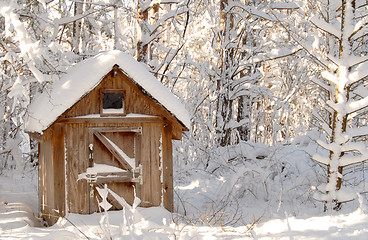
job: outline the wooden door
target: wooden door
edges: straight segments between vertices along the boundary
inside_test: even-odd
[[[134,184],[139,181],[139,172],[137,170],[140,163],[139,158],[141,128],[110,128],[106,127],[104,128],[90,128],[89,135],[90,142],[89,145],[90,152],[93,153],[90,157],[90,167],[94,167],[98,173],[95,177],[95,181],[90,184],[90,198],[94,198],[89,201],[90,212],[95,212],[97,209],[97,203],[96,198],[100,200],[95,187],[103,187],[106,183],[109,189],[110,189],[126,200],[130,204],[132,204],[134,199]],[[114,209],[120,209],[122,208],[115,199],[111,198],[110,202],[114,207]]]

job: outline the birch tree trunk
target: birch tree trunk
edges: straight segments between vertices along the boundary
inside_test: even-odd
[[[72,50],[75,54],[79,54],[80,52],[81,35],[82,23],[82,19],[80,19],[73,22],[72,41]],[[83,8],[84,0],[80,0],[82,1],[75,2],[74,5],[74,16],[81,15],[83,12]]]
[[[139,0],[138,1],[138,23],[140,27],[140,34],[138,34],[137,39],[137,61],[147,63],[147,56],[148,44],[147,42],[149,34],[149,8],[146,6],[145,1]]]
[[[239,97],[238,101],[237,118],[237,122],[242,123],[237,129],[239,135],[239,139],[243,141],[246,141],[250,140],[250,127],[251,105],[251,101],[252,101],[250,96],[244,96],[244,95]],[[247,45],[247,41],[249,41],[249,34],[253,34],[251,33],[246,33],[242,40],[242,42],[243,46]],[[243,70],[240,74],[240,78],[245,77],[247,73]],[[245,0],[245,5],[247,5],[249,0]],[[241,54],[245,57],[246,53]]]

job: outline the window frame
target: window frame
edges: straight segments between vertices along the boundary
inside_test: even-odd
[[[121,89],[102,89],[100,92],[100,116],[104,117],[113,116],[124,116],[126,115],[125,108],[125,90]],[[123,97],[122,98],[122,112],[116,112],[104,113],[103,102],[103,97],[105,93],[122,93]]]

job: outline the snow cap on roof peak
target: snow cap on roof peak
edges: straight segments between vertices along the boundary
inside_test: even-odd
[[[54,123],[61,115],[92,90],[99,84],[107,73],[116,65],[130,78],[167,110],[185,127],[189,129],[190,125],[190,120],[189,115],[183,104],[163,85],[149,72],[146,66],[138,62],[131,56],[118,50],[114,50],[101,53],[91,58],[82,61],[73,66],[59,81],[54,82],[50,90],[46,90],[30,104],[25,124],[25,130],[28,132],[41,133]]]

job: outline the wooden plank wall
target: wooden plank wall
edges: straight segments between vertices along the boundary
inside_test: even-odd
[[[140,187],[140,195],[137,195],[140,197],[141,201],[141,206],[145,207],[149,207],[152,206],[151,199],[151,189],[150,184],[151,174],[150,161],[151,157],[150,144],[150,138],[151,134],[150,129],[150,124],[146,123],[142,125],[142,129],[141,150],[141,164],[143,169],[143,173],[142,175],[143,179],[143,183]]]
[[[66,127],[66,161],[67,165],[66,169],[67,173],[67,200],[68,208],[69,212],[84,214],[89,213],[89,189],[86,180],[82,180],[78,181],[78,175],[85,172],[88,166],[88,130],[85,125],[81,124],[67,124]]]
[[[64,129],[62,124],[54,124],[53,129],[54,130],[53,137],[53,165],[54,187],[54,209],[58,212],[60,216],[65,216],[65,158],[64,133]]]
[[[134,141],[135,133],[133,132],[107,132],[105,133],[101,133],[113,142],[129,156],[129,157],[134,158]],[[124,168],[124,166],[119,163],[119,162],[108,150],[95,136],[93,141],[96,155],[94,157],[96,163],[107,164],[122,168]]]
[[[142,132],[135,134],[135,140],[134,144],[135,152],[135,161],[136,167],[139,167],[142,163]],[[137,183],[135,183],[134,188],[135,186],[136,196],[138,196],[141,200],[141,192],[142,194],[141,183],[139,182]],[[140,177],[142,177],[141,175]],[[141,182],[143,182],[142,180]]]
[[[48,224],[52,225],[55,221],[54,201],[54,193],[53,162],[53,133],[52,129],[48,129],[50,130],[44,132],[42,139],[39,146],[40,147],[39,152],[40,150],[39,159],[39,189],[41,190],[39,193],[39,199],[41,214],[43,218]]]
[[[161,170],[160,147],[162,124],[150,124],[151,138],[150,136],[151,146],[151,157],[150,161],[151,175],[151,180],[150,178],[151,186],[151,193],[152,205],[155,206],[160,206],[161,204],[161,195],[162,191],[161,176]]]
[[[161,203],[161,185],[160,154],[160,150],[159,150],[161,134],[161,128],[162,124],[152,123],[144,123],[142,129],[142,134],[141,157],[141,163],[143,167],[143,184],[141,187],[141,194],[140,196],[142,201],[141,206],[149,207],[150,206],[159,206]]]
[[[43,198],[45,194],[44,187],[45,182],[44,167],[45,169],[44,163],[45,159],[43,151],[43,147],[42,141],[39,141],[38,144],[38,211],[42,216],[42,214],[44,210],[44,203]]]

